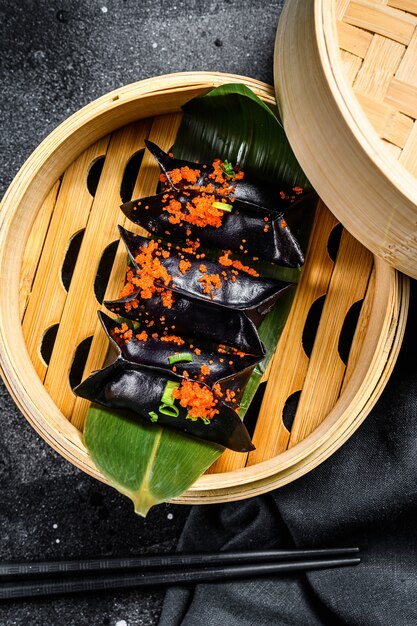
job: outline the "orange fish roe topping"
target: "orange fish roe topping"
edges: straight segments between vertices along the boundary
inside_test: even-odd
[[[185,342],[182,338],[175,335],[166,335],[160,337],[160,340],[164,342],[170,342],[174,343],[179,346],[183,346]]]
[[[192,169],[187,166],[182,167],[174,169],[169,172],[169,176],[171,180],[174,185],[182,181],[194,184],[196,183],[200,176],[200,171],[197,169]]]
[[[187,380],[183,380],[180,387],[176,389],[173,389],[172,394],[175,399],[179,400],[181,406],[188,409],[188,414],[190,417],[211,419],[220,412],[215,408],[218,402],[213,393],[210,389],[198,383]]]
[[[269,226],[267,225],[265,225],[263,231],[264,229],[265,234],[266,233],[269,231]]]
[[[131,283],[136,287],[140,289],[140,296],[144,299],[150,299],[158,290],[158,286],[154,284],[156,280],[162,281],[167,286],[172,280],[172,278],[156,256],[159,244],[155,240],[150,240],[148,244],[141,247],[139,254],[135,257],[135,261],[139,268],[138,274],[131,279]]]
[[[174,198],[171,198],[169,202],[164,205],[163,209],[171,214],[167,221],[173,224],[179,224],[183,222],[189,223],[199,227],[205,227],[209,225],[217,228],[221,226],[224,213],[223,211],[212,206],[216,196],[203,194],[195,197],[185,205],[186,210],[183,210],[183,204]]]
[[[130,268],[128,267],[126,271],[126,282],[122,290],[120,291],[119,296],[121,298],[127,297],[131,295],[136,291],[135,287],[132,282],[135,276],[135,275],[134,271]]]
[[[148,337],[148,335],[146,331],[144,329],[141,333],[137,334],[136,335],[136,339],[139,341],[147,341]]]
[[[229,389],[226,389],[225,401],[228,402],[235,402],[234,397],[235,399],[236,394],[235,392]]]
[[[219,383],[217,383],[213,385],[213,390],[216,395],[221,398],[222,396],[223,398],[223,393],[221,392],[221,388]]]
[[[201,350],[199,348],[195,348],[194,351],[194,352],[197,356],[201,355]]]
[[[208,376],[210,373],[210,368],[205,364],[203,364],[200,369],[200,371],[201,375],[206,376]]]
[[[111,332],[111,335],[118,344],[119,345],[128,344],[131,339],[133,335],[133,330],[129,329],[126,323],[121,323],[123,324],[119,327],[114,328]]]
[[[203,289],[203,293],[210,294],[213,299],[214,297],[214,290],[221,288],[221,280],[218,274],[206,274],[199,279],[198,280],[204,285]]]
[[[213,179],[216,183],[222,184],[227,183],[227,185],[229,180],[228,178],[225,174],[224,170],[222,168],[223,162],[219,159],[215,159],[212,164],[213,171],[210,175],[209,173],[209,178]]]
[[[164,306],[169,309],[172,308],[172,305],[174,301],[173,295],[171,290],[163,290],[161,294],[161,299]]]
[[[232,251],[225,251],[224,253],[218,260],[220,264],[227,267],[231,266],[237,270],[243,271],[252,276],[256,277],[260,276],[258,272],[249,266],[243,265],[241,261],[237,260],[231,260],[229,257]]]
[[[209,174],[209,178],[213,179],[217,183],[221,185],[223,189],[229,187],[230,189],[229,193],[233,192],[233,188],[230,188],[230,183],[244,179],[244,173],[242,170],[233,168],[233,176],[228,176],[225,171],[225,163],[219,159],[215,159],[212,164],[213,172]],[[230,164],[227,165],[230,167]]]
[[[191,262],[186,260],[181,260],[179,263],[179,269],[182,274],[184,274],[189,270],[191,266]]]
[[[199,269],[200,272],[203,273],[207,273],[207,268],[204,264],[200,264]]]
[[[124,308],[127,313],[131,311],[133,309],[137,309],[139,305],[139,301],[136,299],[129,301],[124,303]]]
[[[283,218],[280,223],[281,228],[283,228],[283,229],[287,227],[287,223]]]
[[[218,228],[222,225],[222,219],[225,213],[221,210],[212,206],[216,196],[203,194],[200,196],[194,197],[191,202],[186,205],[189,212],[185,220],[186,221],[197,226],[204,227],[209,225]]]

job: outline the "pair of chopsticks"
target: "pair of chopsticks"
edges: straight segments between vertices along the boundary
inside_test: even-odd
[[[128,558],[97,559],[70,561],[20,563],[0,563],[0,600],[46,596],[81,592],[122,589],[166,585],[222,581],[295,572],[356,565],[360,563],[359,548],[348,548],[275,550],[217,553],[154,555]]]

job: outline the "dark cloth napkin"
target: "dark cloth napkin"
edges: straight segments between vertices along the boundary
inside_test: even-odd
[[[339,451],[313,471],[296,481],[271,493],[245,501],[195,507],[191,511],[177,549],[188,552],[257,549],[272,547],[315,547],[360,546],[364,560],[359,566],[277,577],[255,578],[242,581],[173,588],[167,592],[159,626],[273,626],[277,625],[306,626],[324,625],[371,626],[417,626],[417,340],[416,323],[417,283],[412,282],[412,300],[406,333],[395,369],[379,401],[360,428]]]

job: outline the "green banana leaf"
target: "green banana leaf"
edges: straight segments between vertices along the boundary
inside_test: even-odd
[[[135,512],[145,517],[152,505],[174,498],[184,492],[220,455],[224,448],[182,434],[176,431],[130,420],[122,415],[93,405],[88,413],[84,431],[84,442],[93,460],[113,487],[133,501]]]
[[[131,420],[117,412],[93,406],[88,411],[84,432],[84,441],[93,461],[114,488],[131,499],[138,514],[145,516],[152,506],[171,499],[186,491],[222,453],[223,448],[170,429]],[[259,178],[266,177],[271,181],[280,180],[292,185],[306,185],[307,181],[294,156],[280,123],[274,113],[247,86],[230,84],[215,89],[205,96],[194,99],[184,106],[184,115],[173,150],[176,157],[191,160],[209,161],[215,154],[236,163],[237,159],[243,168]],[[255,370],[245,390],[240,413],[243,417],[255,393],[284,326],[294,295],[294,288],[286,296],[263,321],[260,327],[260,335],[268,350],[267,357]],[[297,280],[300,271],[274,267],[273,274],[277,278]]]
[[[240,165],[245,172],[270,182],[277,181],[291,186],[298,185],[305,187],[309,186],[308,180],[301,169],[286,137],[285,132],[278,117],[277,109],[272,110],[247,87],[241,84],[227,84],[214,89],[204,96],[193,99],[183,106],[184,114],[174,148],[174,154],[178,158],[210,163],[218,156]]]

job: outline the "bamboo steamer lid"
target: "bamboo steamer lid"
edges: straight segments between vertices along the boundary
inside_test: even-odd
[[[409,276],[417,277],[417,0],[287,0],[279,23],[275,51],[275,83],[285,129],[298,160],[315,188],[329,208],[352,234],[375,254]]]

